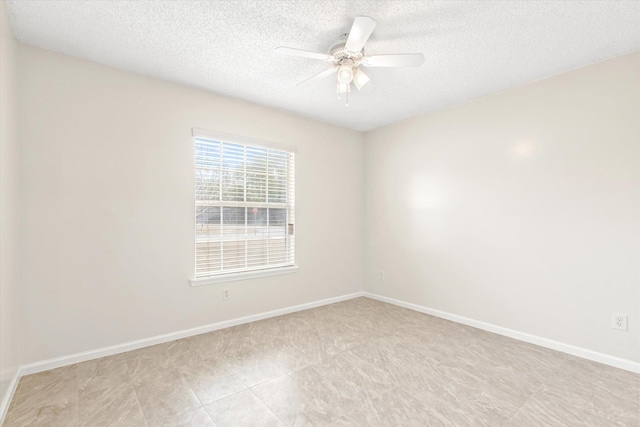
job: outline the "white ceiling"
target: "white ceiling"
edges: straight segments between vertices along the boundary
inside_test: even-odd
[[[640,1],[461,1],[310,1],[109,1],[40,1],[14,0],[7,3],[16,38],[22,42],[131,71],[196,87],[354,129],[363,131],[602,60],[640,50]],[[373,81],[362,91],[351,93],[349,108],[336,99],[335,81],[330,78],[304,88],[296,88],[294,84],[328,67],[326,63],[317,60],[281,56],[274,53],[274,48],[283,45],[326,53],[340,34],[348,31],[355,16],[370,16],[379,23],[365,49],[368,54],[423,52],[427,61],[418,69],[366,69]]]

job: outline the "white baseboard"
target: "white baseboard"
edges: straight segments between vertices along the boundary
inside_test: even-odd
[[[364,296],[381,301],[455,322],[519,340],[565,353],[636,373],[640,373],[640,363],[608,355],[594,351],[548,339],[469,318],[445,312],[368,292],[364,292]]]
[[[0,426],[3,424],[4,420],[17,387],[19,380],[22,375],[20,368],[18,368],[13,375],[6,393],[3,397],[0,403]],[[1,376],[3,381],[6,379],[7,373],[3,372]]]
[[[189,329],[120,344],[102,348],[23,365],[19,368],[21,376],[35,373],[73,364],[108,356],[150,346],[209,332],[256,321],[279,316],[291,313],[335,303],[363,296],[363,291],[298,305],[224,321]]]

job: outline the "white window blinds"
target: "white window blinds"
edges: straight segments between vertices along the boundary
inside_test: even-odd
[[[200,137],[195,137],[196,245],[195,279],[224,274],[291,266],[295,265],[294,210],[294,175],[295,153],[284,150]]]

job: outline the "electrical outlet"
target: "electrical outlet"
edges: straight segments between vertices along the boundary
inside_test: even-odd
[[[627,325],[628,318],[627,314],[616,313],[612,313],[612,328],[621,330],[626,331],[628,330],[628,323]]]
[[[379,280],[384,280],[385,278],[384,272],[383,271],[379,271]]]
[[[230,292],[228,288],[223,288],[225,289],[222,289],[223,296],[223,300],[225,300],[225,301],[230,299]]]

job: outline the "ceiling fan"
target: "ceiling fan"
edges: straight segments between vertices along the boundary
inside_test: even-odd
[[[344,93],[346,97],[346,106],[348,106],[348,94],[351,90],[351,82],[359,91],[371,80],[359,67],[418,67],[425,61],[422,53],[406,54],[388,54],[365,56],[364,46],[378,23],[369,17],[356,17],[349,33],[341,35],[337,44],[332,47],[328,53],[319,53],[288,47],[277,47],[275,52],[286,55],[322,60],[329,63],[331,68],[314,75],[296,85],[301,86],[337,73],[337,93],[340,100],[340,94]]]

